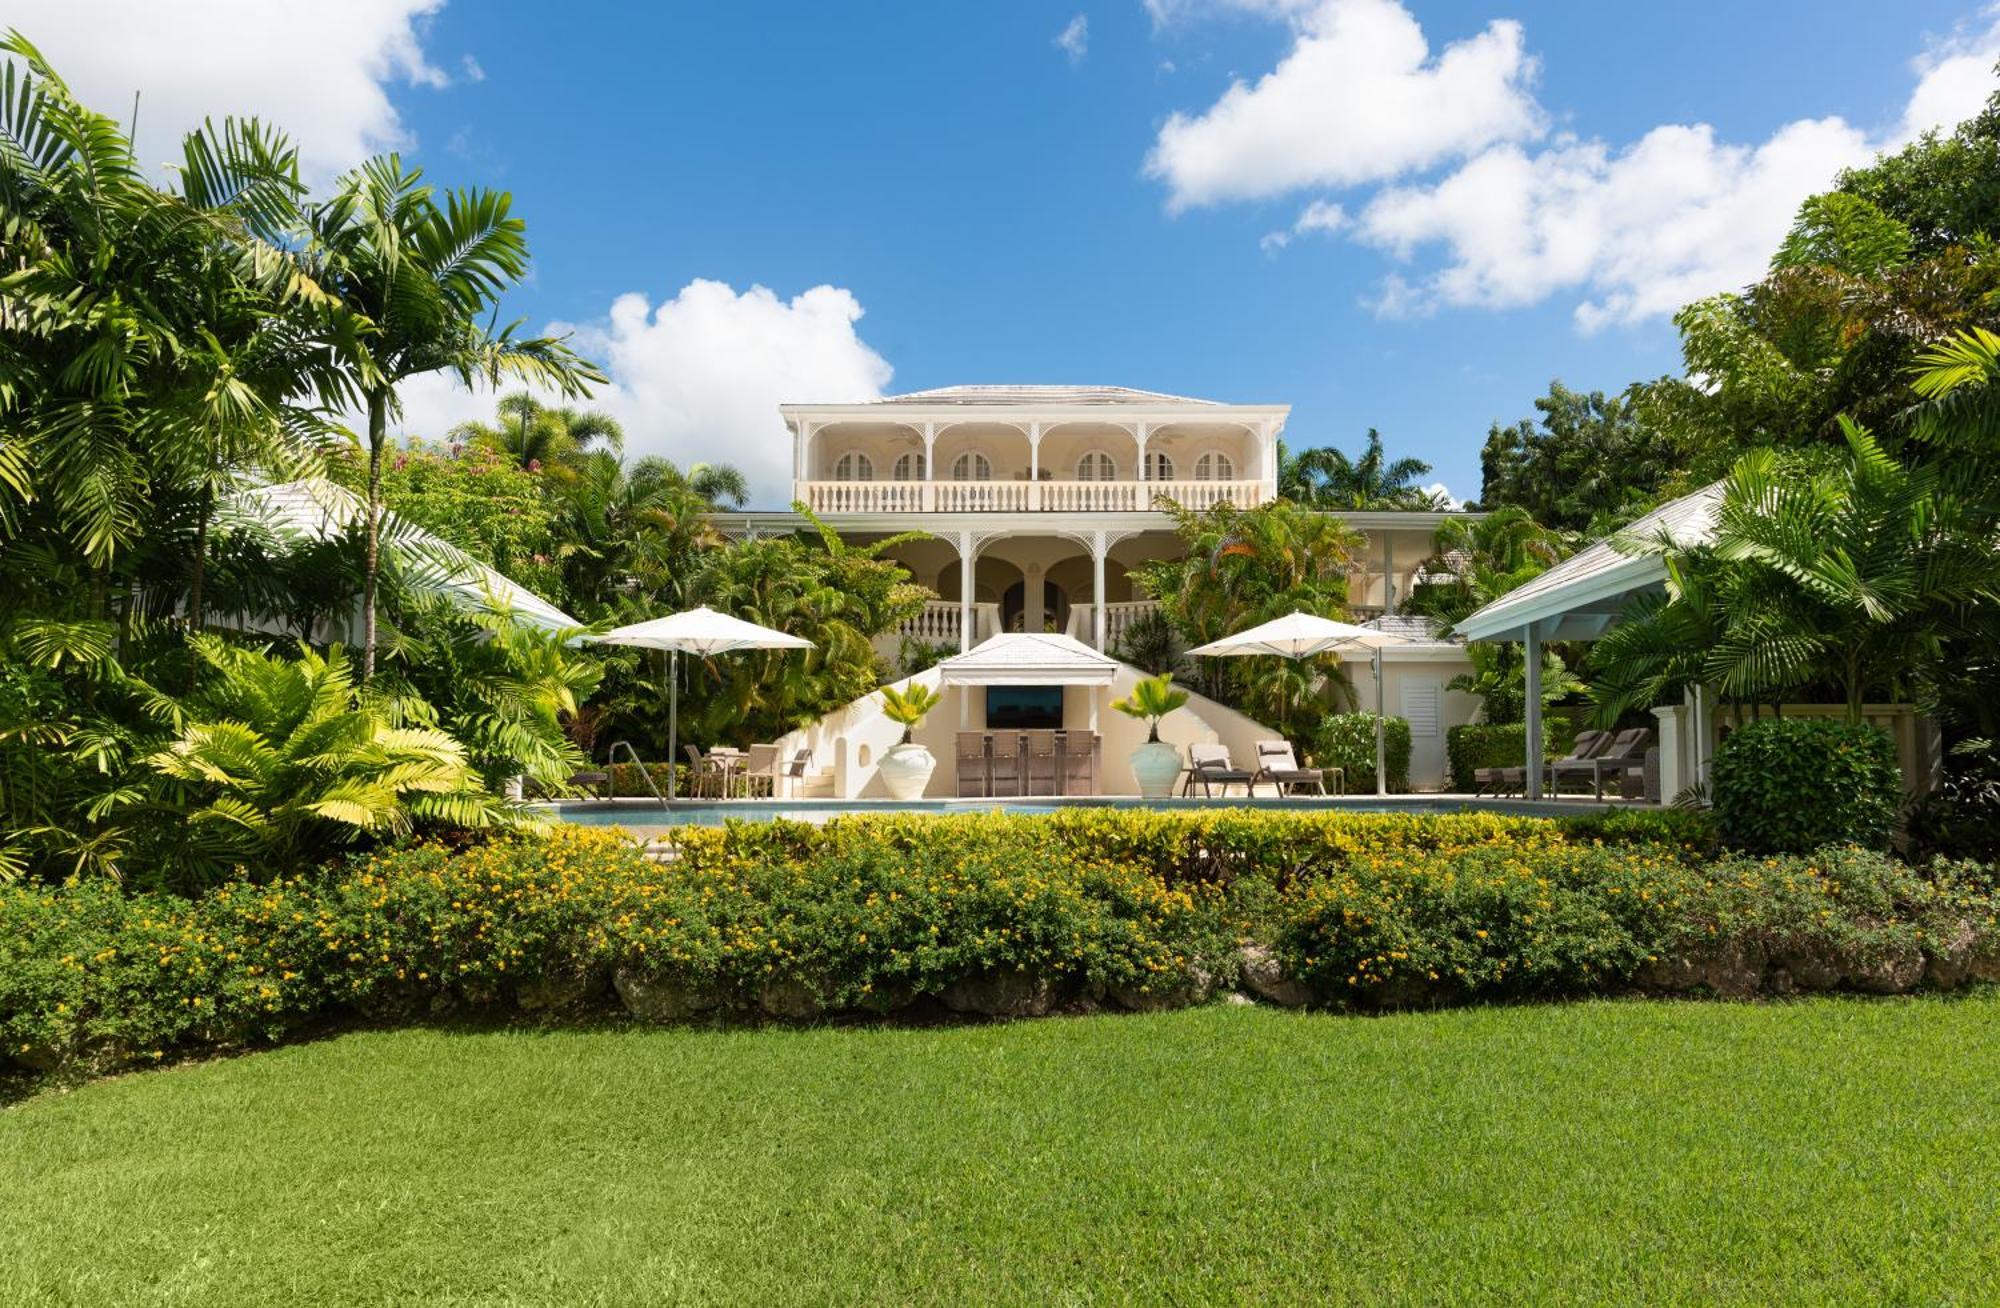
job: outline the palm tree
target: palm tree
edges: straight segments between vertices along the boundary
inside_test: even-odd
[[[1645,599],[1628,614],[1634,634],[1611,641],[1601,653],[1611,680],[1638,689],[1679,685],[1696,676],[1742,703],[1767,701],[1816,683],[1836,687],[1855,723],[1870,690],[1897,691],[1935,665],[1945,637],[2000,592],[2000,567],[1989,530],[1943,482],[1934,465],[1906,466],[1888,455],[1868,429],[1842,418],[1849,453],[1837,462],[1761,449],[1742,456],[1723,485],[1712,546],[1706,551],[1677,551],[1667,540],[1628,542],[1631,552],[1664,554],[1675,565],[1666,599]],[[1698,673],[1688,658],[1700,652]]]
[[[439,202],[417,168],[406,170],[394,154],[370,160],[340,182],[332,199],[307,208],[308,258],[321,284],[337,298],[330,317],[330,342],[343,369],[349,397],[366,411],[368,463],[364,576],[362,678],[373,676],[377,640],[376,605],[380,559],[381,477],[390,414],[399,408],[397,387],[412,376],[449,371],[467,385],[517,380],[578,399],[605,376],[558,339],[519,337],[516,323],[494,332],[487,324],[504,290],[524,277],[529,262],[523,221],[510,215],[511,199],[504,191],[452,191]]]
[[[708,516],[724,505],[740,506],[748,496],[744,474],[729,465],[698,464],[684,470],[665,458],[647,457],[628,464],[608,450],[590,450],[572,459],[556,489],[562,506],[560,554],[570,595],[588,607],[608,605],[621,596],[636,600],[663,599],[676,608],[691,603],[697,553],[722,544]]]
[[[295,224],[300,189],[295,153],[283,137],[251,120],[207,127],[186,137],[176,191],[148,183],[118,124],[80,104],[31,43],[12,32],[0,43],[0,129],[0,264],[7,268],[0,303],[0,411],[8,412],[8,437],[0,441],[0,533],[41,532],[62,543],[60,570],[80,562],[90,575],[87,615],[103,616],[113,571],[151,540],[187,584],[187,626],[200,626],[208,530],[216,493],[242,466],[281,468],[312,453],[325,429],[312,414],[327,380],[306,310],[324,297],[283,243]],[[192,525],[193,548],[162,526]],[[42,579],[64,590],[60,572]]]
[[[479,444],[503,453],[524,469],[550,468],[571,463],[582,453],[597,446],[615,453],[623,449],[623,429],[616,419],[603,411],[544,405],[528,392],[518,392],[501,398],[497,405],[496,423],[467,422],[450,432],[453,439]]]
[[[1433,553],[1420,568],[1421,577],[1404,609],[1434,619],[1448,635],[1456,623],[1553,566],[1572,551],[1571,541],[1561,533],[1543,527],[1523,508],[1505,505],[1482,518],[1449,518],[1435,532]],[[1453,677],[1447,688],[1474,694],[1481,699],[1486,720],[1493,723],[1519,722],[1525,710],[1526,667],[1521,646],[1511,643],[1476,643],[1467,648],[1474,672]],[[1582,688],[1557,649],[1545,651],[1542,684],[1544,702],[1554,702]]]
[[[1431,465],[1412,456],[1389,462],[1378,430],[1370,428],[1363,453],[1357,460],[1330,446],[1307,448],[1294,454],[1279,444],[1278,494],[1297,503],[1321,508],[1372,510],[1395,509],[1434,509],[1441,506],[1436,495],[1414,484],[1433,470]]]

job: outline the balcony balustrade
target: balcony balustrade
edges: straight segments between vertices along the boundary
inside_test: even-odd
[[[1151,510],[1159,498],[1200,510],[1223,502],[1250,508],[1270,498],[1266,484],[1253,480],[1072,481],[987,480],[983,481],[803,481],[795,483],[796,497],[818,514],[864,513],[1062,512],[1067,513],[1137,512]]]

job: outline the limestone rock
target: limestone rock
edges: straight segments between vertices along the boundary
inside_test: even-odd
[[[527,1012],[557,1010],[569,1007],[602,993],[608,979],[602,967],[546,973],[518,982],[514,996],[519,1007]]]
[[[823,1010],[823,1004],[815,991],[803,982],[793,979],[776,979],[764,985],[758,994],[758,1002],[763,1011],[772,1016],[795,1020],[805,1020],[818,1016]]]
[[[622,967],[613,973],[613,984],[622,1002],[634,1016],[646,1021],[661,1022],[681,1021],[721,1005],[720,997],[682,984],[671,979],[655,977]]]
[[[1057,999],[1055,988],[1046,977],[1018,971],[1002,971],[979,977],[962,978],[945,987],[941,997],[946,1006],[956,1012],[968,1012],[1001,1017],[1044,1016],[1054,1005]]]
[[[1266,946],[1254,943],[1243,946],[1239,956],[1239,967],[1242,983],[1255,994],[1271,1002],[1290,1007],[1304,1006],[1313,997],[1310,988],[1302,981],[1285,976],[1276,954]]]

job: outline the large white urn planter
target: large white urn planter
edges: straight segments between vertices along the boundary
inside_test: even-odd
[[[1133,751],[1130,762],[1141,796],[1147,798],[1170,797],[1175,782],[1181,771],[1181,757],[1179,749],[1170,743],[1155,740],[1142,744]]]
[[[903,743],[889,749],[881,758],[878,767],[886,788],[894,799],[905,801],[921,798],[936,767],[936,759],[926,747],[913,743]]]

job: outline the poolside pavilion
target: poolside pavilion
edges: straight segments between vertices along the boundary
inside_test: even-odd
[[[1515,641],[1525,645],[1527,741],[1539,741],[1542,731],[1541,675],[1544,646],[1550,642],[1591,642],[1610,631],[1633,598],[1663,591],[1667,578],[1666,561],[1656,554],[1631,552],[1620,543],[1663,540],[1684,549],[1713,541],[1723,485],[1719,482],[1664,504],[1455,624],[1457,633],[1471,641]],[[1728,725],[1714,687],[1696,686],[1678,703],[1655,706],[1660,802],[1671,803],[1685,791],[1706,784],[1716,744]],[[1865,720],[1885,731],[1895,743],[1908,788],[1921,793],[1935,786],[1941,750],[1936,725],[1906,704],[1871,704],[1864,708]],[[1533,800],[1545,793],[1543,759],[1531,743],[1526,752],[1526,795]],[[1841,716],[1844,706],[1787,703],[1780,708],[1786,716]]]

